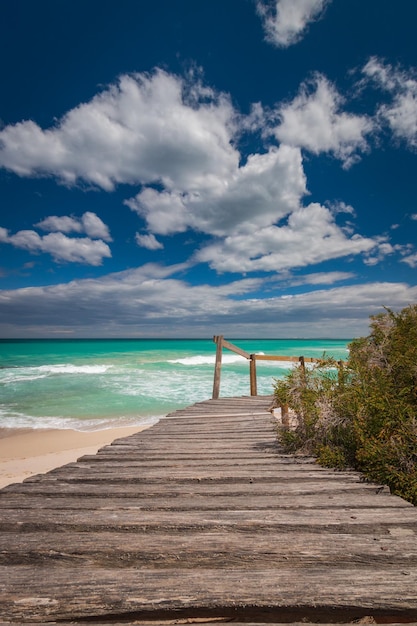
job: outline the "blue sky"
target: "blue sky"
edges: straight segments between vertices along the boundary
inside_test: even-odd
[[[397,310],[417,301],[417,201],[416,197],[417,91],[416,3],[409,0],[155,0],[15,0],[2,6],[0,133],[0,337],[210,337],[215,334],[238,337],[352,337],[367,334],[369,317],[388,307]]]

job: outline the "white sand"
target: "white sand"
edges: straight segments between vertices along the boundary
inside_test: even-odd
[[[0,430],[0,488],[13,483],[21,482],[26,478],[33,475],[43,473],[71,462],[75,461],[83,455],[94,454],[102,447],[109,444],[115,440],[141,431],[149,426],[137,427],[123,427],[91,432],[83,432],[71,430]]]

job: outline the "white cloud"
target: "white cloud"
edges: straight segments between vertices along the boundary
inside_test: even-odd
[[[50,332],[65,334],[72,330],[75,336],[185,336],[211,336],[215,334],[238,334],[242,336],[293,336],[301,334],[305,336],[350,336],[367,333],[368,316],[383,311],[383,305],[397,310],[417,300],[417,287],[410,287],[403,283],[374,283],[308,291],[287,298],[282,295],[265,298],[255,296],[264,283],[259,279],[240,280],[219,286],[203,285],[194,286],[175,277],[182,266],[166,267],[150,264],[137,269],[113,274],[100,278],[73,281],[67,284],[0,291],[0,335],[5,336],[44,336]]]
[[[49,216],[34,226],[50,232],[56,232],[69,233],[73,232],[86,234],[90,237],[96,239],[102,239],[105,241],[112,241],[111,235],[107,226],[94,212],[86,212],[79,218],[68,216]]]
[[[2,227],[0,227],[0,242],[7,242],[9,235],[8,230]]]
[[[201,262],[208,262],[210,266],[220,272],[279,271],[312,265],[331,259],[371,252],[379,244],[379,240],[362,237],[358,235],[348,236],[343,229],[337,225],[331,210],[316,203],[312,203],[306,207],[301,207],[291,213],[286,223],[280,226],[272,225],[241,234],[231,234],[224,239],[203,247],[196,255],[196,259]]]
[[[182,232],[189,228],[215,237],[193,256],[193,261],[207,263],[218,272],[284,271],[296,267],[303,267],[320,263],[326,260],[367,253],[378,248],[382,241],[378,238],[368,238],[358,235],[351,224],[337,226],[335,215],[341,213],[354,214],[353,208],[342,202],[335,203],[330,209],[315,203],[303,208],[301,201],[306,192],[306,183],[300,149],[283,144],[278,148],[271,148],[267,153],[251,155],[245,164],[235,170],[233,176],[224,180],[219,179],[213,188],[192,193],[146,188],[125,203],[145,219],[149,232],[164,235]]]
[[[22,176],[36,176],[53,175],[68,185],[83,181],[111,191],[118,182],[131,184],[161,182],[167,186],[191,189],[211,186],[213,177],[226,176],[239,160],[239,153],[230,145],[235,126],[235,112],[227,97],[203,86],[193,75],[185,80],[157,69],[153,74],[122,75],[117,85],[110,87],[87,102],[69,111],[54,127],[43,130],[32,120],[5,127],[0,133],[0,165]]]
[[[411,244],[407,244],[403,245],[399,244],[393,245],[388,242],[385,242],[381,240],[376,247],[364,260],[365,264],[372,266],[377,264],[384,260],[388,256],[397,253],[404,257],[411,258],[408,256],[413,247]],[[403,262],[408,262],[404,259],[399,259]]]
[[[348,280],[354,278],[355,274],[351,272],[331,271],[333,272],[320,272],[308,274],[295,278],[293,278],[289,281],[291,286],[308,285],[333,285],[334,283]]]
[[[366,78],[372,81],[381,89],[392,95],[392,101],[387,104],[380,105],[377,112],[378,117],[380,122],[389,126],[393,134],[397,139],[405,141],[411,149],[417,149],[417,81],[415,72],[403,70],[386,63],[376,57],[371,57],[363,69]]]
[[[82,215],[81,219],[84,229],[84,231],[89,237],[97,239],[102,239],[105,241],[112,241],[109,230],[107,226],[95,213],[91,212],[86,212]]]
[[[32,253],[49,253],[56,262],[75,262],[95,266],[102,265],[103,259],[111,257],[111,252],[109,246],[101,240],[93,240],[87,237],[80,238],[68,237],[60,232],[53,232],[44,236],[40,236],[36,231],[30,230],[23,230],[11,235],[10,235],[6,229],[0,228],[0,242],[10,244],[18,248],[26,250]]]
[[[60,232],[67,233],[74,232],[81,233],[83,229],[82,230],[82,225],[80,220],[76,218],[68,216],[50,216],[33,225],[45,231],[52,232]]]
[[[157,240],[153,234],[144,234],[136,233],[135,238],[136,241],[139,246],[146,248],[150,250],[158,250],[164,248],[163,244]]]
[[[34,225],[50,233],[41,237],[35,230],[23,230],[11,235],[6,229],[0,227],[0,243],[7,243],[31,253],[49,253],[56,262],[73,262],[96,266],[102,265],[103,259],[112,257],[109,246],[103,240],[112,241],[108,227],[95,213],[85,212],[80,218],[65,216],[50,216]],[[89,237],[68,237],[65,233],[74,233],[86,233]]]
[[[227,178],[218,178],[215,185],[195,192],[167,191],[160,192],[147,187],[135,197],[125,202],[129,207],[146,219],[148,228],[154,233],[167,234],[184,231],[189,228],[217,236],[224,236],[230,233],[243,232],[250,232],[254,229],[272,224],[299,207],[300,199],[306,192],[306,183],[299,149],[282,146],[278,148],[271,148],[267,153],[251,155],[243,166],[234,170]]]
[[[376,245],[374,240],[356,235],[352,226],[340,228],[335,224],[332,211],[318,205],[301,206],[307,191],[301,147],[315,153],[330,152],[349,166],[367,148],[366,135],[372,129],[368,118],[341,112],[343,100],[334,87],[322,76],[316,76],[311,93],[305,84],[296,100],[277,109],[281,122],[274,129],[264,129],[264,139],[274,136],[282,143],[243,159],[236,147],[240,134],[258,129],[261,121],[269,124],[260,104],[247,117],[238,115],[228,97],[204,86],[195,74],[182,79],[157,69],[153,74],[123,75],[118,83],[70,111],[50,129],[42,130],[33,122],[23,122],[0,130],[0,165],[24,176],[52,175],[69,184],[83,181],[111,191],[117,183],[141,184],[140,193],[124,202],[145,221],[146,234],[137,234],[137,244],[153,250],[163,249],[163,243],[155,237],[193,230],[213,237],[212,242],[199,252],[194,259],[207,262],[218,271],[284,270],[343,256],[368,252]],[[32,230],[30,251],[48,251],[57,261],[84,258],[84,262],[96,265],[111,252],[104,242],[112,241],[108,228],[96,214],[88,212],[79,218],[72,216],[50,216],[38,223],[38,227],[52,232],[43,238]],[[63,235],[73,233],[85,234],[88,238],[76,240]],[[7,241],[16,245],[22,239],[13,234]],[[353,212],[352,208],[339,202],[339,210]],[[307,225],[303,217],[307,215],[317,223]],[[62,241],[62,253],[55,244],[59,236]]]
[[[349,205],[342,201],[335,201],[333,202],[327,202],[326,205],[331,210],[333,214],[342,213],[347,213],[353,215],[355,215],[355,211],[353,207]]]
[[[410,255],[409,255],[400,260],[413,268],[417,267],[417,253],[414,254]]]
[[[348,167],[358,159],[358,153],[368,150],[368,145],[366,137],[374,129],[373,122],[366,116],[347,113],[341,111],[344,100],[333,85],[322,75],[316,75],[312,83],[305,83],[301,86],[299,95],[291,102],[278,107],[277,112],[281,123],[273,130],[274,134],[279,141],[293,146],[298,146],[316,154],[327,152],[342,160],[345,167]]]
[[[275,45],[279,47],[287,47],[298,42],[302,38],[309,23],[319,18],[331,0],[257,0],[257,6],[258,12],[263,20],[267,40]]]

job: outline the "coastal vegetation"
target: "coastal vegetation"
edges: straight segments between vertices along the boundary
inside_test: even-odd
[[[293,419],[280,428],[279,438],[287,451],[314,454],[322,466],[341,468],[352,467],[359,470],[369,479],[389,485],[391,491],[417,505],[417,305],[411,305],[397,313],[390,310],[371,318],[369,336],[354,340],[349,346],[349,359],[343,362],[324,356],[312,368],[296,367],[284,379],[276,381],[274,392],[279,405],[288,407]]]

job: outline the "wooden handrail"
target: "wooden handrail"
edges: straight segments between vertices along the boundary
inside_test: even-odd
[[[213,340],[217,345],[212,399],[218,399],[220,394],[220,381],[221,375],[222,353],[223,347],[249,360],[250,364],[250,396],[257,396],[256,361],[284,361],[297,362],[304,368],[306,362],[317,362],[317,359],[303,356],[285,356],[257,354],[250,354],[225,339],[223,335],[218,336],[214,336]]]
[[[229,342],[222,337],[222,346],[234,352],[247,359],[249,359],[252,357],[249,354],[237,346]]]
[[[262,360],[281,361],[300,362],[301,358],[306,362],[316,362],[318,359],[308,357],[290,356],[262,355],[264,354],[254,354],[253,357],[257,360]]]

